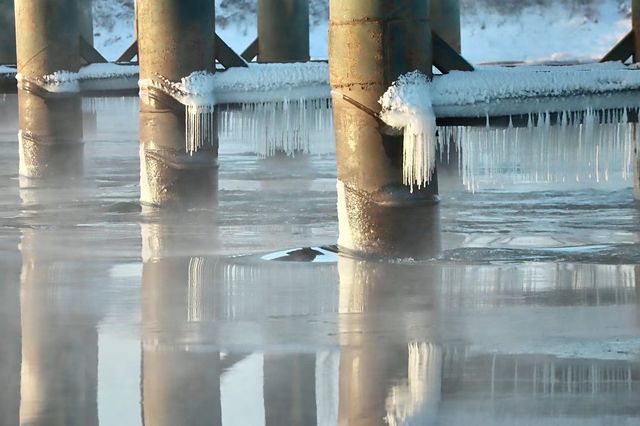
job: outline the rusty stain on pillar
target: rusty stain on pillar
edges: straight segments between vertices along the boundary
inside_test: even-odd
[[[461,54],[461,32],[460,9],[460,0],[431,0],[431,17],[432,29],[454,49],[457,53]]]
[[[374,256],[425,256],[436,245],[431,230],[438,226],[437,192],[437,175],[424,189],[411,193],[409,188],[402,184],[402,136],[387,135],[377,119],[364,110],[380,111],[379,98],[400,75],[415,70],[431,75],[432,66],[430,17],[430,2],[423,0],[331,0],[330,5],[329,61],[336,140],[338,180],[338,213],[340,225],[339,247],[343,250]],[[358,108],[343,98],[345,94],[367,108]]]
[[[309,49],[309,0],[258,0],[258,62],[269,63],[307,62],[310,58]]]
[[[0,64],[16,64],[16,54],[15,23],[14,0],[0,0]]]
[[[216,191],[217,165],[217,139],[215,135],[210,135],[216,142],[190,155],[185,149],[185,111],[166,104],[140,102],[141,177],[141,202],[158,206],[164,205],[211,201]],[[158,75],[175,82],[195,71],[214,72],[214,2],[209,0],[138,0],[136,4],[136,15],[141,79],[157,79]]]
[[[81,101],[76,93],[62,94],[52,94],[38,88],[38,83],[27,89],[22,89],[18,91],[19,105],[20,142],[19,148],[20,160],[20,174],[25,177],[46,178],[60,176],[74,176],[81,173],[83,159]],[[44,76],[63,70],[77,73],[80,65],[79,46],[79,25],[77,0],[15,0],[17,65],[18,71],[25,79],[36,82]]]

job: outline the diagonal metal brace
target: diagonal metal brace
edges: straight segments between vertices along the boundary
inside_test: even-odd
[[[259,38],[257,38],[242,52],[241,56],[245,61],[250,62],[258,56],[259,50]]]
[[[461,71],[474,71],[474,67],[433,30],[432,32],[432,45],[434,66],[441,72],[444,74],[454,70]]]
[[[138,43],[136,39],[115,62],[128,62],[132,61],[135,56],[138,55]]]
[[[80,52],[80,56],[89,64],[98,63],[105,63],[109,62],[88,42],[83,36],[80,36],[79,39]]]
[[[215,48],[216,58],[220,63],[223,67],[227,69],[233,67],[248,67],[246,61],[227,45],[221,37],[217,34],[215,34]]]
[[[613,61],[617,61],[626,62],[629,58],[633,56],[635,48],[634,33],[632,29],[628,34],[623,37],[621,41],[616,44],[600,61],[601,63],[606,62]]]

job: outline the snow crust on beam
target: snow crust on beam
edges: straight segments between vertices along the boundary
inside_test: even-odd
[[[327,128],[331,128],[331,115],[330,92],[328,81],[328,65],[323,63],[295,63],[291,64],[252,64],[247,68],[233,68],[214,74],[198,71],[176,82],[169,81],[160,76],[153,79],[139,80],[142,101],[148,101],[149,90],[156,87],[186,106],[187,148],[189,152],[197,151],[204,141],[203,136],[214,129],[214,114],[217,110],[220,139],[250,141],[259,155],[266,157],[282,154],[293,156],[298,154],[315,152],[323,149],[314,149],[316,145],[329,145],[333,140],[326,137]]]
[[[78,93],[83,90],[120,90],[134,88],[137,81],[138,70],[138,66],[126,65],[121,65],[110,63],[103,64],[91,64],[82,68],[77,72],[72,72],[64,70],[57,71],[51,74],[35,79],[28,79],[32,82],[37,84],[45,90],[52,93]],[[15,76],[19,85],[26,80],[22,74],[18,73]]]
[[[214,75],[217,104],[234,103],[269,102],[297,99],[330,99],[330,93],[328,63],[290,63],[288,64],[251,64],[246,68],[232,68]]]
[[[478,117],[486,115],[509,115],[535,113],[548,111],[585,110],[589,108],[615,108],[640,106],[638,97],[616,97],[611,105],[606,105],[608,95],[614,94],[618,95],[640,90],[640,70],[626,66],[618,61],[610,63],[567,66],[522,66],[514,67],[482,66],[471,72],[455,71],[445,75],[435,77],[430,85],[432,100],[435,112],[438,117]],[[603,103],[602,105],[593,105],[592,101]],[[628,105],[621,105],[621,101],[628,102]]]
[[[10,75],[15,75],[16,73],[16,69],[14,68],[1,65],[0,66],[0,74],[1,76]]]

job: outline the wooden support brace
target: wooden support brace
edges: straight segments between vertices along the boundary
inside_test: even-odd
[[[98,63],[107,63],[108,61],[88,42],[87,42],[83,36],[80,36],[79,39],[80,52],[80,56],[89,64]]]
[[[259,49],[259,38],[257,38],[242,52],[241,56],[245,61],[250,62],[254,60],[258,55]]]
[[[136,39],[126,50],[116,61],[117,62],[130,62],[132,61],[134,57],[138,55],[138,43]]]
[[[215,34],[215,48],[216,58],[221,65],[225,68],[238,67],[248,67],[246,61],[240,56],[223,41],[222,38]]]
[[[635,48],[634,33],[632,29],[628,34],[605,55],[600,61],[601,62],[618,61],[625,62],[634,55],[634,46]]]
[[[444,74],[454,70],[463,71],[474,71],[474,67],[464,58],[459,54],[443,39],[434,31],[432,31],[432,40],[433,62],[434,65],[438,70]]]

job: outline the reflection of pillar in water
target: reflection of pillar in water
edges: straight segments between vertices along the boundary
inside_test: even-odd
[[[20,162],[20,175],[27,177],[49,177],[59,173],[66,175],[79,173],[82,169],[82,144],[81,109],[80,102],[75,93],[51,93],[55,90],[45,81],[45,77],[59,71],[77,72],[80,66],[79,45],[78,10],[76,0],[43,0],[39,1],[15,1],[16,14],[17,58],[18,71],[21,77],[19,87],[20,142],[19,146]]]
[[[287,425],[315,425],[317,421],[315,368],[316,370],[316,359],[315,354],[281,354],[264,354],[264,394],[265,422],[266,426]]]
[[[38,235],[40,231],[28,230],[23,233],[21,245],[23,260],[21,276],[21,299],[22,353],[20,423],[32,425],[43,424],[52,425],[98,425],[97,396],[98,342],[97,323],[99,319],[98,308],[88,294],[96,289],[78,288],[82,280],[81,271],[71,266],[74,260],[52,257],[43,251],[50,241],[43,235]]]
[[[442,351],[437,345],[416,341],[407,327],[411,325],[408,314],[388,310],[402,306],[393,294],[401,291],[402,280],[425,280],[429,277],[420,269],[412,269],[408,266],[360,261],[341,257],[339,261],[340,285],[340,342],[341,348],[339,390],[339,424],[358,425],[399,424],[410,418],[427,421],[432,415],[440,398],[442,359]],[[430,318],[421,318],[421,326],[427,326]],[[429,297],[428,293],[421,296]]]
[[[144,249],[143,253],[142,292],[142,320],[143,334],[142,377],[142,408],[144,423],[151,425],[221,425],[220,374],[220,355],[218,351],[200,347],[201,327],[212,312],[204,294],[206,281],[212,274],[206,268],[206,260],[199,258],[171,257],[172,251],[182,243],[179,235],[172,237],[162,225],[146,225],[142,228]]]
[[[20,316],[20,305],[19,300],[20,296],[19,259],[5,253],[0,261],[0,301],[0,335],[2,339],[0,345],[0,382],[2,386],[2,392],[0,392],[0,418],[4,424],[11,425],[19,424],[20,383],[21,345]]]
[[[38,95],[20,89],[18,94],[19,102],[20,127],[19,140],[19,155],[20,159],[19,172],[21,176],[29,178],[46,178],[58,176],[76,176],[81,174],[83,169],[83,154],[81,112],[80,98],[74,97],[48,100]]]
[[[199,136],[206,141],[196,152],[186,152],[186,140],[185,107],[165,93],[154,90],[154,97],[146,93],[140,104],[140,121],[141,201],[146,204],[155,205],[178,204],[193,201],[209,202],[214,199],[217,175],[217,138],[215,126],[200,129]],[[154,81],[161,79],[178,82],[195,71],[214,72],[214,2],[209,0],[139,0],[136,5],[141,80]]]

